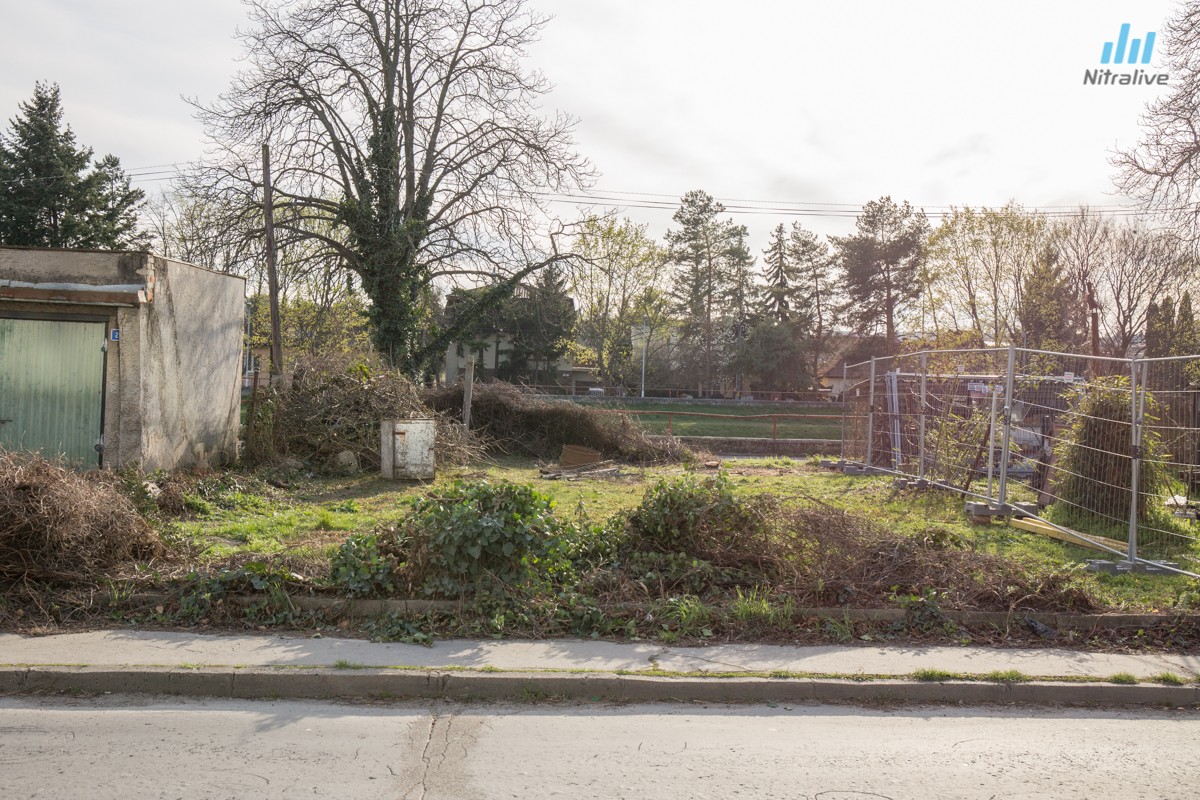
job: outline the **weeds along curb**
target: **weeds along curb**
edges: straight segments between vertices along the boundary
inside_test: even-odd
[[[939,613],[947,621],[967,627],[994,627],[1002,629],[1021,626],[1032,620],[1056,630],[1085,631],[1122,628],[1151,628],[1165,624],[1185,624],[1200,625],[1200,614],[1130,614],[1120,613],[1080,614],[1028,611],[965,611],[943,610]],[[288,600],[296,610],[325,613],[333,617],[355,619],[384,617],[389,615],[416,616],[431,613],[461,613],[466,608],[462,602],[445,600],[338,598],[288,595]],[[893,623],[905,620],[906,612],[901,608],[867,609],[832,607],[796,608],[794,617],[840,621]],[[117,608],[124,606],[151,606],[168,603],[174,599],[173,595],[162,593],[139,593],[113,604]],[[264,595],[231,595],[223,599],[228,604],[245,608],[275,599]],[[616,613],[651,613],[656,607],[643,603],[614,604],[606,610]]]
[[[1005,704],[1071,706],[1151,706],[1194,707],[1200,705],[1200,686],[1129,685],[1105,683],[1051,682],[997,683],[966,681],[930,682],[890,679],[719,678],[669,677],[606,673],[553,673],[370,669],[358,670],[278,668],[141,668],[134,670],[104,667],[0,668],[0,694],[145,694],[244,699],[330,699],[334,698],[533,701],[553,699],[603,702],[824,703]]]

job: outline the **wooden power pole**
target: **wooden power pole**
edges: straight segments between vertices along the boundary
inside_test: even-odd
[[[265,142],[262,146],[262,165],[264,192],[265,247],[270,309],[271,339],[271,362],[270,373],[273,379],[282,374],[283,362],[281,330],[279,310],[279,293],[276,264],[276,252],[273,217],[273,198],[270,169],[269,145]]]

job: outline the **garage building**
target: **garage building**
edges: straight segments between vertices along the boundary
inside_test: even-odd
[[[138,466],[148,471],[230,460],[236,456],[239,422],[245,279],[145,253],[109,252],[0,247],[0,448],[61,456],[80,468]]]

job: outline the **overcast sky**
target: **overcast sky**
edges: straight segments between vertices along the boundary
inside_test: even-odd
[[[1031,207],[1114,205],[1109,153],[1138,140],[1138,114],[1161,86],[1083,86],[1084,70],[1099,67],[1101,49],[1127,21],[1135,38],[1159,30],[1177,5],[1165,0],[1009,2],[740,0],[531,0],[532,6],[554,16],[530,59],[556,86],[546,105],[578,117],[577,145],[602,173],[594,194],[628,193],[628,214],[660,237],[670,225],[671,209],[636,208],[661,202],[672,207],[686,190],[702,188],[732,206],[751,206],[737,218],[749,226],[758,251],[774,224],[798,219],[818,233],[846,233],[853,221],[844,214],[886,193],[935,213],[950,204],[993,205],[1012,199]],[[238,0],[0,0],[5,43],[0,52],[0,115],[5,127],[39,79],[60,84],[67,120],[82,143],[117,155],[149,193],[167,184],[150,168],[193,160],[203,153],[202,133],[181,95],[211,100],[225,88],[241,51],[233,32],[246,18]],[[795,217],[769,208],[820,210]],[[1162,70],[1158,51],[1147,70]],[[561,205],[565,217],[578,213],[571,205]]]

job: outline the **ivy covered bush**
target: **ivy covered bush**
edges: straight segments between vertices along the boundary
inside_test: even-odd
[[[396,526],[365,536],[350,536],[331,559],[331,582],[350,596],[428,595],[450,597],[479,593],[510,594],[537,585],[566,581],[572,576],[572,557],[584,558],[591,546],[579,527],[555,517],[553,501],[527,485],[460,481],[416,501],[408,515]]]

